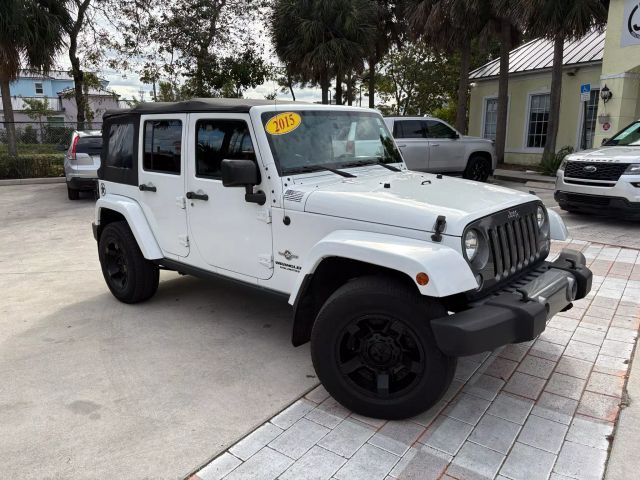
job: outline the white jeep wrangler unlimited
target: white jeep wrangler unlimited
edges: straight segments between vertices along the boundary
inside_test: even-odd
[[[356,108],[250,100],[198,99],[176,103],[154,103],[105,114],[103,128],[104,143],[94,227],[104,279],[116,299],[129,304],[149,299],[157,291],[160,268],[201,276],[221,276],[285,295],[293,308],[293,345],[311,342],[311,355],[319,378],[335,399],[360,414],[388,419],[414,416],[440,400],[453,378],[457,356],[480,353],[505,344],[531,340],[543,331],[548,318],[590,292],[591,275],[580,252],[564,251],[554,263],[546,262],[551,238],[566,238],[566,230],[558,214],[546,210],[537,197],[492,185],[407,170],[382,117],[376,111]],[[353,126],[374,132],[377,140],[363,145],[344,145]]]

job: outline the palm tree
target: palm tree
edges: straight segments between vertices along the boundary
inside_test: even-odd
[[[429,44],[441,51],[451,53],[458,53],[460,57],[460,64],[455,127],[464,134],[467,129],[467,118],[469,87],[469,74],[471,62],[472,42],[487,26],[490,12],[488,2],[463,0],[408,0],[405,12],[411,33],[415,37],[421,37]]]
[[[281,61],[305,77],[320,84],[322,91],[322,103],[329,103],[330,78],[335,74],[339,80],[347,71],[362,68],[365,53],[373,38],[375,29],[375,20],[371,0],[277,0],[273,8],[271,26],[271,33],[277,54]]]
[[[555,154],[560,111],[564,44],[565,40],[577,39],[585,35],[595,28],[602,28],[607,22],[607,2],[602,0],[515,0],[515,9],[524,28],[528,35],[543,37],[553,41],[554,46],[550,100],[550,112],[547,130],[546,142],[544,147],[543,158],[548,158]]]
[[[2,98],[2,105],[8,145],[8,152],[11,157],[17,157],[17,145],[13,111],[11,103],[10,88],[10,82],[17,78],[21,68],[36,70],[46,73],[50,69],[54,62],[56,54],[63,45],[63,25],[67,18],[67,14],[64,8],[64,0],[1,0],[0,5],[0,94]]]

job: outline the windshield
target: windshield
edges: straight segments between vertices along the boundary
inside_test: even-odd
[[[274,159],[281,174],[289,174],[320,170],[324,167],[338,168],[378,163],[395,163],[403,161],[380,115],[374,112],[323,110],[299,110],[283,112],[267,112],[262,114],[262,119]],[[283,129],[278,129],[277,118],[272,121],[273,125],[267,123],[276,115],[280,118],[294,118],[290,126]]]
[[[618,133],[613,137],[607,141],[604,145],[609,146],[640,146],[640,121],[636,121]]]

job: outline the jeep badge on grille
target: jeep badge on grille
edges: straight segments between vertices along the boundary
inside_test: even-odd
[[[514,219],[519,218],[520,215],[518,211],[516,210],[512,210],[508,211],[508,219]]]

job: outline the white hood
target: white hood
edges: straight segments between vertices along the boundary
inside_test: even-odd
[[[571,154],[566,157],[568,161],[602,162],[621,163],[640,163],[640,147],[636,146],[605,146],[603,147],[590,149]]]
[[[445,234],[460,236],[467,224],[476,219],[538,198],[532,195],[494,185],[444,176],[440,179],[431,174],[412,172],[392,173],[380,175],[362,175],[354,170],[358,177],[333,181],[329,183],[311,182],[302,182],[289,186],[301,199],[298,208],[303,207],[306,212],[401,227],[429,232],[433,230],[438,215],[447,216]],[[294,206],[287,202],[288,208]]]

